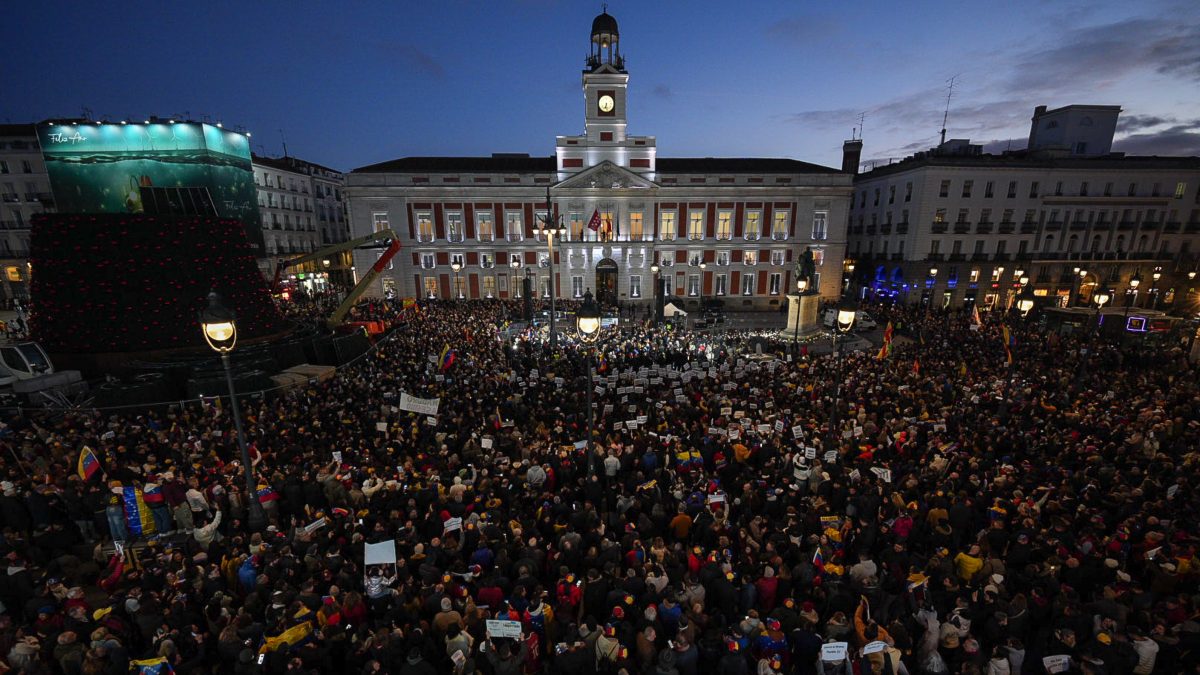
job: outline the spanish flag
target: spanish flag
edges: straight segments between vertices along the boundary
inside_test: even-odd
[[[893,334],[893,325],[890,320],[883,335],[883,343],[881,348],[877,355],[877,360],[882,360],[890,356],[892,351],[891,346]]]
[[[81,479],[85,481],[89,480],[94,474],[100,471],[100,464],[98,459],[93,452],[88,446],[83,446],[80,452],[77,464],[77,472]]]

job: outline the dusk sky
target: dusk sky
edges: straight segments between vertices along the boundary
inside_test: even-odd
[[[841,144],[865,111],[865,160],[899,158],[937,143],[949,77],[956,76],[947,137],[968,138],[994,149],[1023,147],[1035,105],[1118,104],[1124,108],[1114,150],[1135,154],[1200,155],[1200,3],[1192,1],[1084,2],[729,2],[725,1],[643,2],[613,0],[607,10],[618,20],[630,77],[629,133],[656,136],[661,156],[779,156],[838,166]],[[0,122],[79,116],[85,106],[98,118],[139,120],[152,115],[218,120],[252,130],[255,153],[282,154],[281,128],[291,154],[343,170],[408,155],[486,155],[496,151],[551,155],[555,135],[581,133],[584,124],[580,78],[592,19],[601,3],[560,0],[474,1],[425,2],[14,3],[6,12],[7,37],[0,44]]]

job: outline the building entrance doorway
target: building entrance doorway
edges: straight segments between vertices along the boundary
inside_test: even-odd
[[[600,261],[596,267],[595,293],[596,299],[602,306],[615,306],[617,302],[617,266],[615,262],[607,258]]]

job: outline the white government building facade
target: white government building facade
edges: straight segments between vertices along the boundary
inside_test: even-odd
[[[932,150],[858,175],[849,224],[848,259],[857,264],[853,282],[863,296],[886,301],[931,302],[937,306],[1008,308],[1020,289],[1020,277],[1027,276],[1034,294],[1060,306],[1087,304],[1096,290],[1109,291],[1113,306],[1195,309],[1200,231],[1200,157],[1129,156],[1111,151],[1119,106],[1073,105],[1051,110],[1041,105],[1034,112],[1027,148],[996,155],[983,154],[980,146],[954,139]]]
[[[585,134],[558,137],[553,156],[498,154],[487,157],[409,157],[360,168],[347,174],[346,191],[354,237],[391,227],[402,241],[401,252],[367,293],[372,296],[455,298],[519,298],[522,278],[529,275],[539,296],[548,296],[553,265],[557,298],[579,298],[589,289],[606,304],[652,303],[656,266],[668,293],[688,299],[722,298],[733,309],[777,308],[795,288],[793,265],[808,246],[814,251],[820,295],[835,298],[841,291],[846,224],[853,177],[851,173],[787,158],[666,158],[657,156],[655,137],[627,135],[628,82],[616,20],[605,12],[594,19],[583,77]],[[379,259],[380,250],[356,250],[355,269],[359,276]],[[551,245],[543,234],[548,198],[552,221],[566,232]]]

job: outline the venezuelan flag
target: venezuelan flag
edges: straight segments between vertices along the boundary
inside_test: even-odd
[[[268,502],[278,500],[278,495],[270,485],[260,483],[257,488],[256,493],[258,499],[260,503],[264,504]]]
[[[454,362],[456,358],[456,351],[450,349],[450,345],[446,344],[443,349],[439,357],[439,367],[442,372],[446,371]]]
[[[168,673],[174,673],[173,667],[166,661],[165,657],[157,657],[157,658],[129,661],[131,668],[136,669],[137,675],[160,675]]]
[[[282,648],[291,649],[311,640],[313,628],[311,621],[305,621],[291,627],[274,637],[267,637],[259,650],[260,654],[278,650]]]
[[[93,452],[88,446],[83,446],[80,452],[77,464],[77,474],[85,481],[89,480],[92,476],[100,470],[100,464],[98,459]]]
[[[154,522],[148,506],[146,505],[142,491],[134,487],[123,487],[123,493],[124,511],[126,519],[127,528],[130,534],[135,537],[152,534],[156,531]]]

